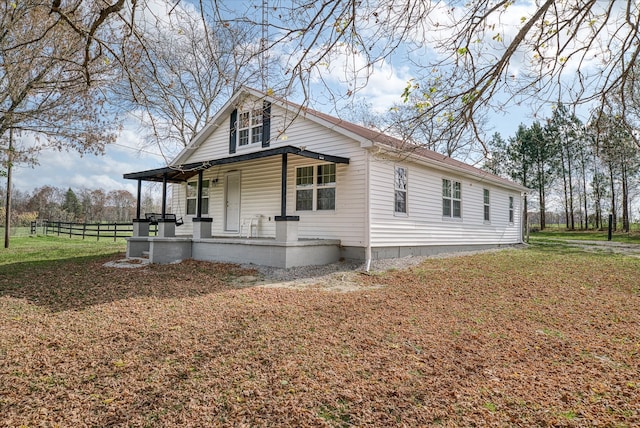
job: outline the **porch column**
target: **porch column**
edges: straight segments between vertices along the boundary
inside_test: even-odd
[[[161,210],[162,218],[164,218],[166,213],[167,197],[167,174],[165,173],[163,174],[162,191],[162,205]]]
[[[197,188],[196,217],[192,219],[193,230],[192,234],[194,239],[202,239],[211,238],[212,234],[212,218],[202,218],[202,196],[203,174],[203,170],[198,171]]]
[[[140,237],[149,236],[149,221],[145,218],[141,218],[141,188],[142,180],[138,178],[137,189],[136,217],[133,220],[133,226],[132,237]]]
[[[293,242],[298,240],[298,228],[299,216],[287,216],[286,200],[287,194],[287,153],[283,153],[282,156],[281,181],[281,215],[275,217],[276,225],[276,240],[282,242]]]
[[[286,189],[287,181],[287,173],[288,153],[282,154],[281,173],[281,212],[280,217],[286,217],[286,203],[287,187]]]
[[[192,223],[193,221],[193,239],[204,239],[212,237],[212,218],[193,218]]]
[[[136,219],[140,219],[141,217],[141,194],[142,180],[138,178],[137,183],[137,193],[136,214]]]
[[[202,218],[202,196],[203,174],[203,170],[198,171],[197,190],[197,203],[196,218]]]

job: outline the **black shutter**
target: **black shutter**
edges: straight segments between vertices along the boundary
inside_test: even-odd
[[[238,112],[235,108],[230,115],[230,125],[229,148],[229,153],[232,154],[236,153],[236,148],[237,120]]]
[[[263,101],[263,108],[262,141],[262,147],[265,148],[270,146],[270,133],[271,111],[271,103],[267,101]]]

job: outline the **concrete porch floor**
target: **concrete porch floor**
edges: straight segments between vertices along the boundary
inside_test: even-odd
[[[295,241],[281,241],[271,238],[214,237],[210,238],[194,238],[190,236],[162,237],[153,237],[143,236],[127,238],[127,257],[140,257],[144,254],[148,254],[150,263],[166,264],[188,259],[234,263],[245,263],[282,268],[313,265],[323,265],[338,261],[340,257],[340,240],[320,239],[299,239]]]

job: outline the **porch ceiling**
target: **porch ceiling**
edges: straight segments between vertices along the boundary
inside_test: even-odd
[[[280,155],[290,154],[335,163],[349,164],[349,158],[319,153],[292,146],[284,146],[243,154],[237,155],[219,159],[192,163],[181,165],[171,165],[166,167],[138,172],[129,173],[122,176],[126,179],[163,182],[166,178],[166,182],[183,182],[196,175],[200,170],[204,170],[214,166],[258,159]]]

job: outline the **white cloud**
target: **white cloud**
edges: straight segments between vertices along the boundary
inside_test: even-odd
[[[117,145],[111,145],[107,147],[104,155],[81,155],[75,152],[47,150],[42,151],[38,157],[39,164],[32,168],[22,165],[18,165],[14,168],[13,181],[14,188],[30,192],[35,189],[46,185],[56,187],[77,189],[81,188],[111,190],[127,190],[135,194],[137,183],[132,180],[126,180],[122,178],[123,174],[138,171],[156,168],[164,165],[164,161],[160,158],[147,153],[139,153],[131,137],[133,130],[125,129]]]

